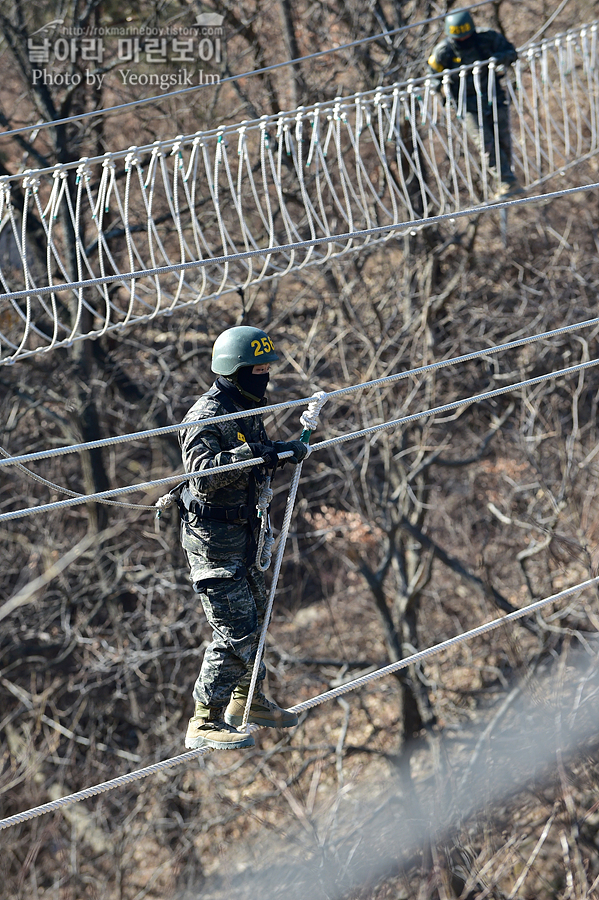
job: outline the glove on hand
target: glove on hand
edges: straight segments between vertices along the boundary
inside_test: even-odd
[[[498,67],[502,67],[506,68],[513,63],[515,63],[518,57],[517,52],[512,50],[509,50],[492,58],[496,59],[495,60]]]
[[[277,454],[276,445],[269,441],[264,443],[248,443],[254,457],[262,457],[266,466],[269,468],[275,468],[278,462],[278,458]]]
[[[274,443],[274,447],[277,453],[292,451],[294,456],[288,459],[280,461],[283,463],[288,461],[295,465],[302,461],[308,453],[308,446],[298,439],[293,441],[278,441]]]

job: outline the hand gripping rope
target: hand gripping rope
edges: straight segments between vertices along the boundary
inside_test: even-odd
[[[242,725],[247,731],[249,714],[254,694],[269,624],[284,551],[296,497],[302,466],[301,461],[296,467],[291,483],[278,545],[268,602],[251,677]],[[312,433],[317,427],[319,414],[327,398],[327,393],[322,390],[313,395],[300,419],[303,429],[299,439],[307,445],[309,454],[309,440]]]

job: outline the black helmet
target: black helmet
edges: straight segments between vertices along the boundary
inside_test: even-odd
[[[226,376],[230,376],[242,367],[260,365],[277,361],[279,358],[274,349],[274,344],[265,332],[252,326],[237,326],[228,329],[219,335],[213,346],[211,368],[214,373]]]
[[[465,10],[461,12],[457,12],[447,15],[444,21],[444,29],[447,36],[460,40],[471,36],[476,30],[471,14]]]

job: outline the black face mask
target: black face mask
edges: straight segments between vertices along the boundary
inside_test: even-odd
[[[236,374],[236,381],[238,386],[241,391],[252,399],[259,401],[263,399],[269,382],[269,373],[261,374],[252,374],[252,367],[241,367]]]

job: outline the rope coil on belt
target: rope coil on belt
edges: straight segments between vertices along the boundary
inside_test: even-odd
[[[256,553],[255,564],[259,571],[264,572],[269,568],[272,556],[272,551],[275,541],[270,522],[270,518],[268,510],[273,498],[274,493],[270,486],[272,477],[268,475],[261,486],[256,505],[260,522],[260,531]]]

